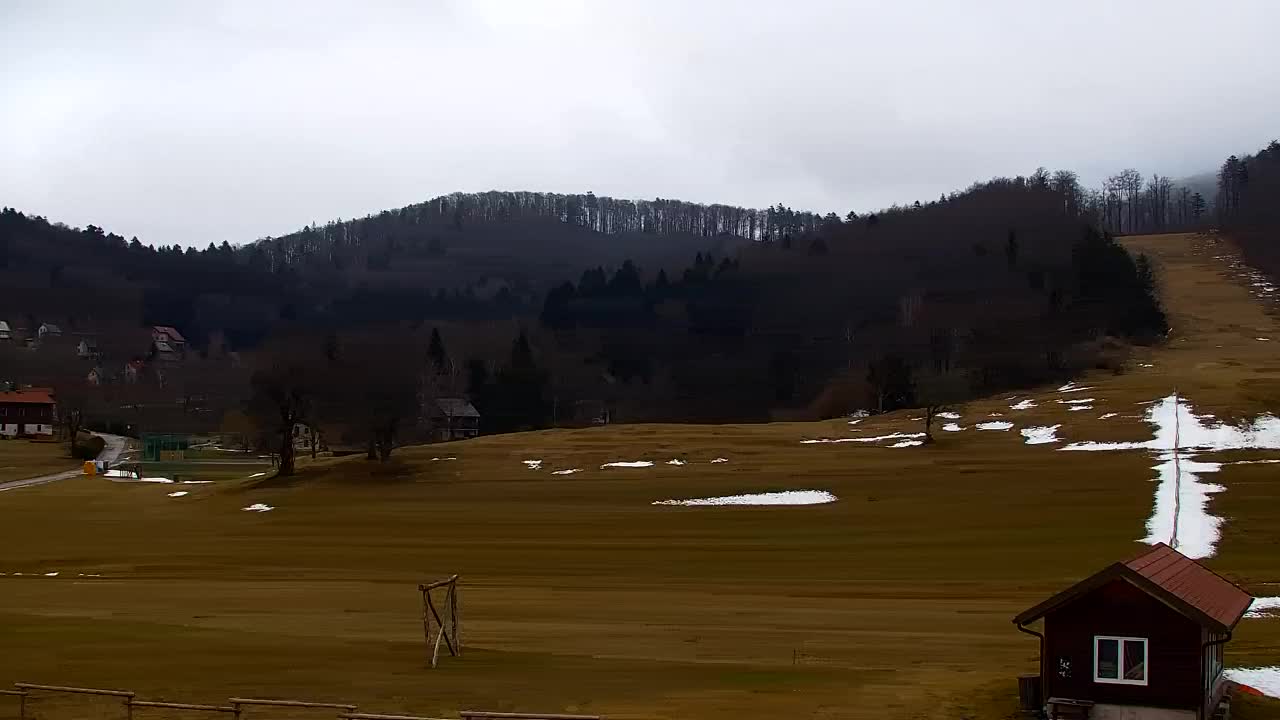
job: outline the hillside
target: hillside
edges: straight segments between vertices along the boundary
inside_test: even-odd
[[[443,336],[436,372],[450,376],[438,391],[470,395],[493,432],[589,422],[602,414],[624,422],[666,420],[732,422],[828,417],[860,409],[885,410],[933,403],[923,385],[944,385],[948,397],[961,398],[1057,379],[1123,359],[1124,343],[1155,340],[1165,331],[1150,267],[1095,230],[1090,213],[1049,182],[1022,177],[994,179],[932,202],[868,215],[819,218],[780,206],[763,211],[665,201],[626,203],[604,198],[517,193],[454,196],[241,247],[152,248],[91,226],[78,231],[7,209],[0,218],[3,261],[0,307],[21,336],[51,321],[75,335],[102,339],[105,375],[117,376],[127,362],[152,360],[146,342],[123,341],[150,325],[176,326],[189,340],[187,372],[147,373],[185,408],[191,395],[203,398],[206,425],[249,399],[240,357],[289,340],[290,354],[324,366],[341,346],[381,348],[373,357],[348,358],[343,382],[356,389],[402,371],[369,359],[402,359],[421,375],[428,335]],[[51,348],[23,354],[0,347],[0,370],[18,382],[62,386],[82,380],[93,365]],[[140,403],[103,398],[101,423],[127,422],[114,408]]]
[[[1249,420],[1275,407],[1280,319],[1228,242],[1208,236],[1128,237],[1131,251],[1150,253],[1162,278],[1173,334],[1165,345],[1141,350],[1118,369],[1083,376],[1074,394],[1051,384],[953,407],[962,431],[942,432],[933,446],[895,446],[901,439],[805,444],[804,440],[870,438],[921,432],[918,411],[900,411],[864,420],[719,426],[649,425],[523,433],[405,450],[386,466],[354,460],[322,461],[291,481],[183,485],[177,498],[172,485],[85,479],[3,494],[11,521],[0,525],[0,547],[7,548],[0,602],[1,638],[0,674],[8,678],[135,690],[143,696],[198,703],[245,695],[359,703],[362,711],[453,717],[462,709],[595,713],[614,718],[840,717],[845,718],[1004,718],[1016,715],[1016,675],[1036,671],[1037,641],[1014,630],[1010,618],[1072,582],[1134,552],[1175,489],[1151,467],[1161,462],[1156,451],[1058,452],[1070,441],[1150,441],[1147,406],[1177,390],[1186,406],[1224,420]],[[1259,595],[1274,595],[1277,492],[1271,464],[1273,448],[1208,453],[1184,464],[1186,528],[1219,528],[1207,565]],[[459,572],[464,654],[426,670],[416,585]],[[1229,669],[1280,665],[1280,618],[1243,619],[1225,653]],[[829,491],[836,501],[812,506],[674,507],[653,502],[785,490]],[[1280,701],[1240,695],[1231,710],[1241,720],[1280,718]],[[39,698],[32,709],[43,716],[83,716],[92,700]],[[1028,445],[1020,430],[1053,426],[1060,442]],[[650,461],[651,467],[602,467],[616,461]],[[1010,429],[978,430],[977,423],[1000,421]],[[1059,401],[1089,399],[1086,411]]]

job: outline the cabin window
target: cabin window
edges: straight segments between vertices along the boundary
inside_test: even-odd
[[[1100,683],[1142,685],[1148,685],[1147,668],[1147,639],[1143,638],[1104,636],[1096,636],[1094,651],[1094,681]]]

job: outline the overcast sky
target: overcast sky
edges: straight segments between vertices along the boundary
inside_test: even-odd
[[[1254,150],[1280,134],[1280,3],[1273,0],[967,0],[616,0],[405,0],[401,2],[77,2],[0,0],[0,203],[74,225],[92,224],[151,243],[245,242],[319,222],[402,206],[452,191],[535,190],[791,207],[843,213],[933,197],[995,175],[1027,174],[1038,166],[1076,169],[1089,184],[1126,166],[1177,176],[1215,168],[1227,154]]]

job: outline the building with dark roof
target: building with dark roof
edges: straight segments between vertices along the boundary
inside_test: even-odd
[[[430,411],[431,430],[433,441],[451,441],[477,437],[480,429],[480,414],[466,398],[447,397],[434,399]]]
[[[1162,542],[1125,562],[1117,562],[1013,618],[1019,630],[1040,637],[1040,685],[1048,717],[1084,717],[1103,720],[1207,720],[1214,715],[1226,691],[1223,673],[1223,647],[1252,602],[1252,597],[1237,586]],[[1042,629],[1039,633],[1026,626],[1042,619]]]

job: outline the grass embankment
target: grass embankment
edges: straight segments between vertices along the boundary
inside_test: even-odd
[[[83,463],[69,456],[66,443],[39,441],[33,441],[25,439],[0,439],[0,483],[34,477],[73,469]]]
[[[888,448],[859,443],[802,445],[801,439],[918,431],[913,412],[901,412],[864,421],[734,426],[629,426],[511,435],[400,451],[388,467],[353,458],[319,464],[295,480],[191,487],[189,496],[168,498],[175,488],[78,479],[0,497],[0,571],[25,574],[0,580],[0,678],[128,688],[146,696],[212,702],[235,694],[356,701],[364,711],[451,715],[462,709],[600,712],[614,718],[829,717],[833,718],[1006,717],[1016,708],[1014,675],[1034,670],[1036,642],[1014,630],[1009,618],[1046,595],[1135,550],[1152,505],[1151,460],[1142,453],[1065,453],[1023,444],[1018,428],[1058,424],[1065,439],[1147,439],[1141,404],[1177,389],[1204,411],[1250,415],[1271,406],[1280,360],[1261,336],[1280,338],[1280,326],[1197,238],[1170,236],[1130,239],[1153,255],[1162,268],[1175,334],[1168,347],[1136,353],[1127,373],[1086,378],[1095,410],[1071,413],[1053,388],[1020,395],[1038,400],[1036,409],[1012,412],[1004,396],[961,408],[963,433],[940,433],[933,447]],[[1210,510],[1229,519],[1212,567],[1267,595],[1280,577],[1274,546],[1280,506],[1272,465],[1224,466]],[[464,656],[425,670],[416,583],[460,572]],[[652,501],[787,489],[826,489],[841,498],[834,504],[807,507],[697,508],[653,506]],[[1228,651],[1228,665],[1280,663],[1280,620],[1245,620]],[[1276,703],[1259,699],[1239,709],[1240,718],[1276,717]],[[994,411],[1016,424],[1010,432],[973,430]],[[600,468],[617,460],[653,460],[653,468]],[[275,506],[269,513],[244,512],[252,502]]]

